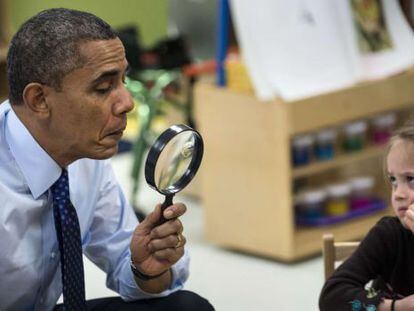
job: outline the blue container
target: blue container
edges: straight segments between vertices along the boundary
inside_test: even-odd
[[[321,131],[317,133],[316,137],[315,152],[315,158],[321,161],[334,159],[333,158],[335,155],[335,145],[337,134],[337,132],[333,129],[327,129]]]
[[[310,163],[312,158],[313,152],[314,137],[311,135],[302,135],[304,136],[299,136],[294,138],[292,142],[292,161],[294,166],[299,166],[306,165]]]
[[[297,215],[298,216],[305,219],[311,219],[320,218],[324,216],[325,205],[327,194],[324,189],[317,189],[305,191],[298,195],[296,199],[296,204],[295,202]]]

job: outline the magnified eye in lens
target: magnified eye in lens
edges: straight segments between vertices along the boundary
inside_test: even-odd
[[[181,153],[184,158],[192,157],[194,149],[194,139],[191,140],[193,141],[190,141],[184,144],[183,149],[182,147]]]
[[[188,169],[193,158],[195,141],[194,134],[190,131],[185,131],[174,137],[170,140],[164,148],[159,157],[155,169],[155,181],[158,189],[164,192],[169,190],[178,182]]]

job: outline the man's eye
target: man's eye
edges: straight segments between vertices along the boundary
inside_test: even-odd
[[[105,94],[109,92],[111,90],[112,86],[113,85],[104,85],[106,86],[102,86],[98,87],[95,89],[97,93],[101,94]]]
[[[98,93],[103,94],[107,93],[110,89],[111,88],[107,88],[103,89],[96,89],[96,90]]]

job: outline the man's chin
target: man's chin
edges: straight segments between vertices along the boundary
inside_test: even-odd
[[[115,146],[104,148],[100,148],[87,158],[102,160],[110,158],[115,155],[118,151],[118,144],[113,145]]]

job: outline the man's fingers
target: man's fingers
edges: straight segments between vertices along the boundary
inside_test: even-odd
[[[146,229],[146,230],[151,231],[153,227],[157,224],[161,216],[161,204],[157,204],[155,208],[151,213],[146,216],[144,220],[140,223],[140,226]]]
[[[168,207],[164,210],[163,215],[166,219],[171,219],[179,217],[183,215],[186,211],[186,207],[184,204],[180,203],[176,203]]]
[[[157,204],[153,212],[150,213],[141,223],[142,227],[147,230],[150,230],[159,224],[159,221],[161,217],[161,204]],[[179,217],[183,215],[186,211],[186,207],[184,204],[180,203],[176,203],[166,208],[163,213],[164,218],[168,220],[174,219]],[[164,224],[160,225],[161,226]]]
[[[154,257],[158,259],[159,260],[166,260],[170,262],[175,262],[177,261],[183,256],[184,252],[184,247],[181,247],[177,248],[167,248],[162,250],[156,251],[158,252],[153,253]]]
[[[161,225],[156,227],[152,229],[150,236],[151,239],[159,239],[164,238],[170,235],[182,233],[183,231],[183,226],[180,220],[178,219],[174,219],[166,222]]]
[[[161,250],[169,248],[176,248],[183,247],[186,243],[186,238],[182,235],[173,234],[166,237],[162,239],[155,239],[151,241],[148,245],[149,251],[153,253],[154,253]]]

